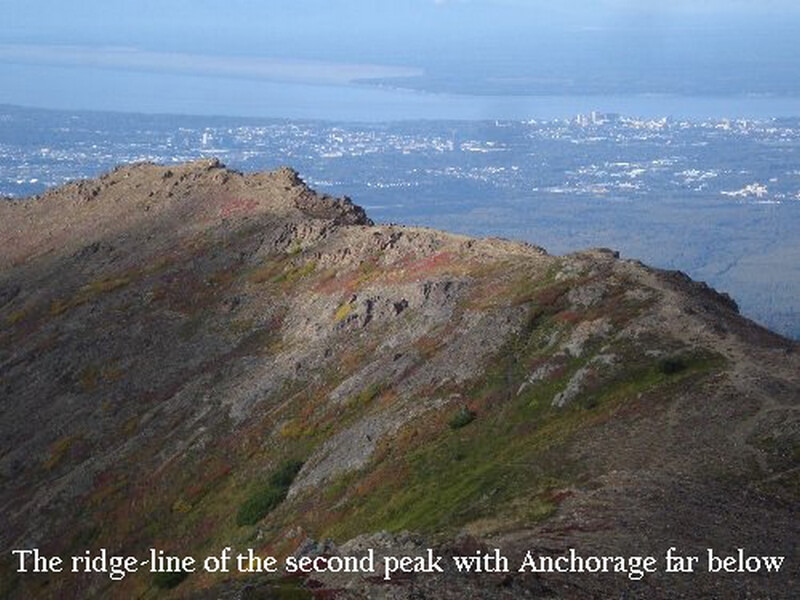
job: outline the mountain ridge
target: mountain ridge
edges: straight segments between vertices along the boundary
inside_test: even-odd
[[[284,555],[362,548],[497,547],[516,555],[526,548],[660,554],[670,546],[781,552],[797,565],[798,345],[740,317],[733,300],[677,272],[659,271],[599,248],[558,258],[531,244],[448,234],[424,228],[376,225],[352,201],[316,194],[290,169],[244,175],[209,160],[167,167],[149,164],[123,166],[98,179],[71,183],[37,198],[0,203],[0,314],[1,466],[4,524],[0,538],[2,548],[37,545],[58,554],[98,546],[133,553],[158,545],[202,555],[228,545]],[[589,597],[613,592],[691,598],[696,591],[788,595],[797,572],[788,569],[780,575],[682,578],[659,573],[635,583],[619,577],[509,576],[504,587],[491,577],[420,576],[393,587],[365,578],[318,577],[334,597],[404,597],[484,594],[488,597]],[[14,574],[5,551],[8,597],[55,597],[65,589],[84,596],[202,597],[232,593],[247,584],[195,573],[170,592],[158,591],[144,575],[113,584],[98,577],[65,577],[61,583]],[[303,463],[267,513],[241,516],[286,461]],[[298,593],[314,593],[309,581],[296,581]],[[276,583],[255,581],[267,591]]]

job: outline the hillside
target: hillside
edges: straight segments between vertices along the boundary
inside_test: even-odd
[[[96,180],[72,183],[35,198],[0,203],[0,547],[2,551],[0,598],[300,597],[338,598],[707,597],[789,597],[797,587],[800,531],[800,358],[798,345],[741,318],[732,299],[677,272],[658,271],[600,248],[558,258],[535,246],[496,239],[474,239],[421,228],[376,225],[352,202],[316,194],[290,169],[246,175],[204,161],[169,167],[146,164],[121,167]],[[99,549],[144,557],[150,547],[197,557],[213,555],[225,547],[278,556],[424,552],[429,547],[446,556],[498,548],[518,562],[527,550],[558,556],[573,547],[584,555],[661,556],[673,545],[682,553],[784,555],[786,563],[779,573],[653,573],[636,582],[621,574],[418,574],[387,582],[378,576],[316,574],[306,579],[203,573],[165,582],[143,571],[113,582],[105,575],[16,573],[12,549],[38,548],[50,555],[68,556]]]

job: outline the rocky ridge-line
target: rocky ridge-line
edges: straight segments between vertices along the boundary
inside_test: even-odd
[[[376,533],[383,529],[418,529],[432,545],[496,545],[514,553],[531,546],[558,550],[577,545],[586,551],[658,551],[665,539],[689,548],[712,543],[792,554],[798,519],[792,481],[797,468],[799,379],[797,345],[740,317],[731,299],[680,274],[658,271],[600,249],[557,258],[530,244],[453,235],[422,228],[374,225],[352,201],[315,194],[291,169],[244,175],[211,160],[166,167],[148,164],[121,167],[97,180],[69,184],[37,198],[0,204],[0,395],[2,549],[35,543],[56,552],[96,545],[129,552],[174,540],[200,554],[228,545],[278,553],[304,552],[314,539],[383,539],[403,547],[405,537]],[[508,597],[493,580],[415,578],[394,589],[368,579],[322,581],[347,597],[465,594]],[[235,509],[280,463],[292,457],[305,461],[283,504],[250,528],[235,525]],[[687,598],[698,590],[783,594],[792,574],[778,579],[697,577],[690,583],[655,577],[641,583],[637,593],[656,595],[671,587]],[[538,580],[511,578],[507,590],[571,597],[628,590],[625,579],[548,577]],[[141,576],[111,587],[100,578],[65,584],[86,596],[143,593],[151,583]],[[59,594],[37,580],[10,576],[8,590],[15,598]],[[225,584],[193,575],[174,592],[190,597]],[[448,425],[464,409],[476,417],[465,425]]]

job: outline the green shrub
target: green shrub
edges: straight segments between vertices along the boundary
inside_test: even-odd
[[[476,417],[476,413],[470,410],[466,407],[462,407],[449,422],[449,426],[453,429],[459,429],[471,423]]]
[[[159,572],[154,574],[153,583],[156,588],[163,589],[171,589],[177,587],[181,583],[189,576],[190,572],[177,571],[179,572]]]
[[[258,522],[283,502],[293,481],[302,466],[302,461],[290,460],[283,463],[270,477],[266,486],[258,489],[248,497],[240,507],[236,516],[236,522],[238,526],[253,525]]]
[[[303,465],[303,462],[298,460],[288,460],[281,464],[281,465],[270,477],[269,482],[271,486],[280,487],[285,487],[287,492],[292,483],[299,472]]]
[[[688,367],[687,363],[683,359],[676,357],[668,357],[659,362],[659,371],[666,375],[671,375],[676,374],[684,370]]]
[[[238,526],[253,525],[259,521],[281,503],[285,498],[287,490],[275,488],[270,486],[261,489],[250,496],[240,507],[237,513],[236,522]]]

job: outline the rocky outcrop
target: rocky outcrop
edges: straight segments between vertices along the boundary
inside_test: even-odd
[[[199,556],[228,546],[276,555],[358,551],[365,544],[400,553],[434,546],[445,554],[497,547],[517,558],[530,548],[556,552],[659,554],[672,544],[688,552],[743,547],[796,561],[800,378],[798,346],[738,316],[733,300],[678,273],[660,272],[601,248],[558,258],[535,246],[497,239],[474,239],[421,228],[374,225],[352,201],[315,193],[290,169],[248,175],[229,170],[216,160],[186,165],[125,165],[96,180],[72,183],[31,199],[0,203],[0,489],[2,552],[34,545],[60,555],[100,548],[137,556],[156,546]],[[480,597],[717,596],[789,597],[796,569],[768,577],[695,575],[690,584],[658,573],[637,584],[623,577],[543,575],[463,578],[456,573],[403,578],[389,586],[379,578],[315,575],[285,585],[344,598]],[[153,578],[142,572],[115,583],[104,577],[25,578],[1,561],[3,597],[138,597],[153,593]],[[176,597],[222,597],[243,593],[271,593],[274,580],[192,574],[170,593]]]

